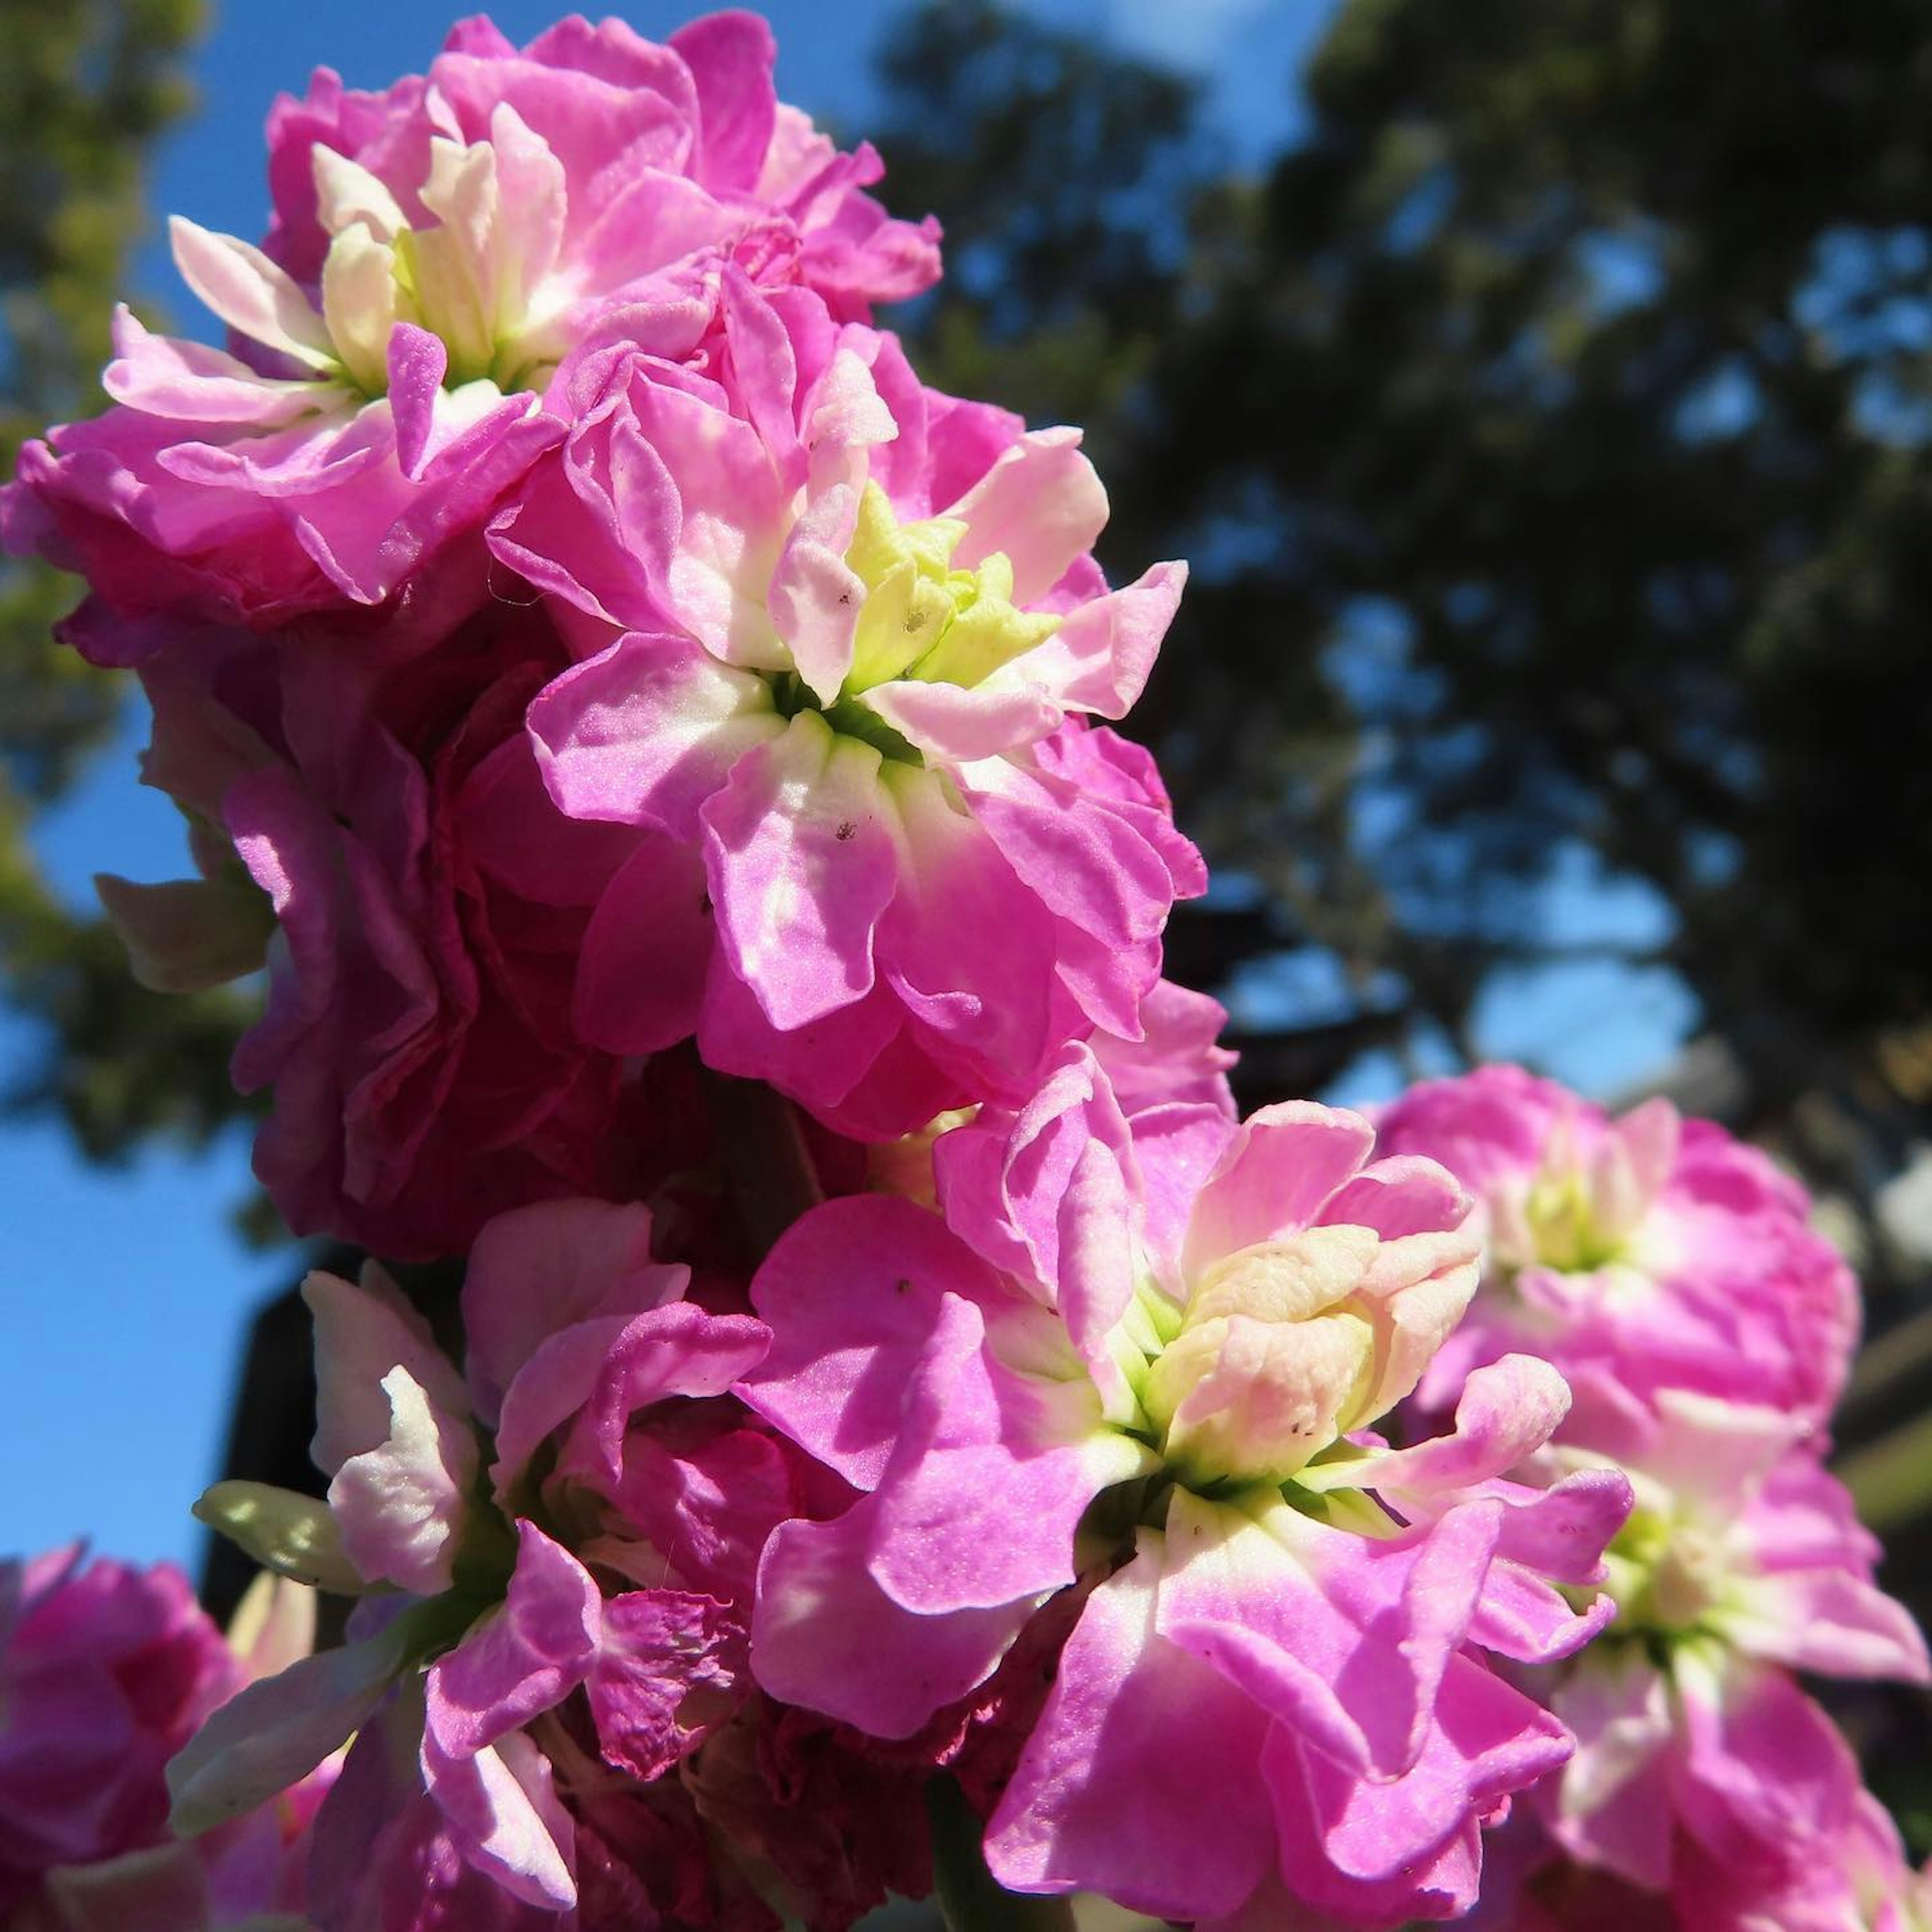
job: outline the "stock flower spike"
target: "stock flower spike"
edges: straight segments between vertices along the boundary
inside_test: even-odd
[[[652,44],[617,20],[566,20],[519,50],[483,18],[459,22],[426,74],[362,93],[325,69],[269,118],[270,228],[260,247],[176,221],[175,258],[227,346],[173,340],[118,316],[104,415],[27,444],[0,499],[0,539],[88,580],[64,637],[96,663],[136,668],[154,716],[142,776],[182,808],[194,878],[98,884],[142,983],[178,993],[263,975],[231,1076],[267,1098],[255,1168],[290,1228],[433,1268],[310,1276],[322,1499],[230,1480],[196,1508],[266,1569],[225,1644],[176,1576],[61,1553],[0,1568],[0,1927],[16,1932],[848,1932],[889,1895],[940,1893],[951,1932],[1068,1922],[1078,1894],[1202,1932],[1371,1932],[1456,1918],[1483,1932],[1932,1932],[1932,1894],[1801,1675],[1928,1682],[1932,1665],[1822,1456],[1858,1325],[1856,1284],[1766,1157],[1656,1100],[1619,1118],[1512,1067],[1418,1084],[1376,1118],[1299,1100],[1237,1115],[1220,1004],[1163,976],[1167,919],[1208,882],[1150,755],[1120,735],[1177,612],[1184,564],[1110,587],[1093,556],[1109,506],[1079,435],[930,387],[872,310],[938,278],[938,227],[886,214],[870,147],[842,152],[776,95],[767,28],[726,12]],[[350,1601],[344,1640],[314,1651],[314,1590]]]
[[[781,1526],[765,1552],[752,1627],[752,1668],[770,1690],[883,1737],[905,1736],[988,1677],[1043,1603],[1083,1578],[1090,1588],[1042,1712],[988,1828],[992,1870],[1018,1891],[1095,1890],[1138,1910],[1219,1926],[1264,1924],[1292,1899],[1365,1923],[1450,1914],[1474,1903],[1482,1822],[1568,1754],[1563,1729],[1478,1655],[1545,1661],[1580,1647],[1610,1614],[1607,1600],[1579,1613],[1552,1581],[1586,1586],[1628,1501],[1621,1478],[1587,1472],[1540,1492],[1498,1480],[1548,1437],[1566,1402],[1553,1371],[1514,1357],[1473,1376],[1452,1436],[1398,1453],[1363,1432],[1412,1385],[1474,1287],[1474,1241],[1456,1231],[1467,1203],[1448,1174],[1426,1161],[1372,1160],[1373,1131],[1358,1116],[1299,1103],[1266,1109],[1238,1129],[1206,1106],[1184,1132],[1137,1148],[1103,1074],[1076,1046],[1041,1112],[986,1110],[956,1136],[982,1143],[964,1162],[936,1149],[949,1226],[913,1205],[873,1198],[828,1203],[780,1242],[752,1290],[774,1342],[745,1398],[862,1493],[835,1520]],[[960,1236],[1013,1259],[1017,1273],[996,1272]],[[1220,1143],[1202,1180],[1201,1136]]]

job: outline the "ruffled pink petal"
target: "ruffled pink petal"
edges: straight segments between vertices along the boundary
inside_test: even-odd
[[[467,1862],[490,1876],[512,1896],[532,1906],[564,1912],[576,1904],[577,1893],[571,1853],[574,1833],[569,1815],[554,1794],[549,1762],[529,1738],[514,1732],[472,1755],[448,1756],[430,1734],[424,1737],[422,1762],[427,1787]]]
[[[1421,1754],[1408,1772],[1387,1783],[1364,1779],[1348,1772],[1280,1726],[1270,1734],[1263,1763],[1280,1834],[1282,1874],[1305,1900],[1356,1921],[1460,1916],[1474,1905],[1481,1864],[1478,1825],[1500,1798],[1531,1786],[1562,1766],[1570,1754],[1570,1738],[1557,1719],[1467,1657],[1450,1659]]]
[[[1061,723],[1063,709],[1035,685],[1015,682],[968,688],[940,682],[896,680],[873,686],[856,700],[899,733],[928,759],[940,764],[958,764],[1004,756],[1046,736]]]
[[[879,790],[896,810],[902,842],[894,895],[879,919],[873,952],[884,982],[928,1031],[927,1050],[956,1070],[963,1085],[980,1094],[1030,1090],[1042,1061],[1077,1019],[1055,985],[1053,927],[986,831],[948,798],[938,775],[894,764],[883,770]]]
[[[571,817],[652,826],[685,841],[697,836],[700,808],[729,781],[742,760],[786,730],[762,679],[722,663],[687,640],[632,634],[554,681],[532,701],[528,719],[546,784],[560,808]]]
[[[1888,1678],[1924,1685],[1932,1679],[1924,1639],[1906,1608],[1865,1580],[1839,1570],[1785,1574],[1756,1580],[1744,1586],[1740,1606],[1726,1612],[1725,1633],[1742,1651],[1795,1670],[1841,1677]]]
[[[1375,1144],[1375,1129],[1358,1114],[1298,1100],[1262,1108],[1241,1126],[1198,1196],[1186,1236],[1182,1263],[1192,1276],[1220,1258],[1260,1242],[1300,1231],[1324,1217],[1324,1203],[1366,1163]]]
[[[659,1052],[697,1030],[716,948],[715,927],[700,852],[662,835],[646,831],[601,899],[584,934],[574,993],[573,1018],[581,1037],[611,1052],[634,1055]]]
[[[1470,1198],[1452,1174],[1435,1162],[1414,1156],[1394,1156],[1374,1161],[1342,1186],[1320,1211],[1323,1224],[1369,1226],[1386,1240],[1453,1229],[1460,1226],[1472,1204]]]
[[[1007,1298],[996,1276],[932,1214],[892,1196],[866,1195],[828,1202],[796,1222],[774,1247],[751,1285],[752,1304],[772,1331],[770,1352],[740,1390],[749,1406],[857,1487],[873,1490],[884,1475],[897,1436],[908,1388],[947,1294],[992,1306]]]
[[[856,521],[856,500],[850,489],[839,484],[812,502],[788,536],[766,598],[770,616],[786,644],[798,676],[822,704],[832,704],[851,667],[856,627],[867,587],[844,560]]]
[[[1064,1198],[1078,1162],[1090,1144],[1110,1156],[1130,1192],[1138,1176],[1130,1130],[1110,1084],[1086,1046],[1075,1042],[1063,1048],[1039,1090],[1021,1108],[984,1106],[972,1120],[939,1137],[932,1150],[938,1198],[948,1225],[994,1266],[1023,1281],[1044,1301],[1055,1302],[1060,1276],[1060,1233]]]
[[[675,1301],[634,1317],[611,1344],[561,1466],[617,1479],[622,1471],[624,1436],[633,1417],[654,1404],[674,1397],[695,1400],[725,1394],[740,1378],[753,1372],[766,1354],[770,1336],[764,1323],[746,1316],[712,1316],[690,1302]]]
[[[994,551],[1005,554],[1014,568],[1013,603],[1023,608],[1044,598],[1077,558],[1092,548],[1108,518],[1107,496],[1091,464],[1079,449],[1079,430],[1057,428],[1028,432],[999,457],[982,478],[943,513],[967,521],[968,530],[955,554],[955,567],[970,569]]]
[[[1147,1550],[1093,1593],[1060,1660],[1052,1691],[986,1832],[986,1852],[992,1872],[1008,1888],[1022,1892],[1098,1892],[1132,1910],[1189,1921],[1234,1910],[1272,1868],[1274,1832],[1259,1765],[1268,1720],[1255,1703],[1208,1666],[1160,1636],[1156,1618],[1164,1559],[1158,1547]]]
[[[900,860],[893,814],[879,785],[880,753],[864,742],[833,734],[815,713],[800,712],[780,736],[747,754],[704,808],[706,862],[722,952],[776,1028],[789,1031],[854,1004],[874,984],[873,933],[898,884]]]
[[[872,1496],[858,1506],[868,1526],[867,1568],[881,1589],[905,1607],[935,1617],[1037,1598],[1075,1580],[1074,1533],[1090,1502],[1103,1488],[1151,1472],[1153,1456],[1132,1439],[1103,1428],[1095,1390],[1082,1380],[1050,1383],[1006,1369],[988,1336],[986,1318],[974,1302],[946,1298],[912,1385],[891,1464]]]
[[[1188,576],[1185,563],[1164,563],[1154,566],[1132,585],[1079,605],[1050,638],[1014,662],[1012,670],[1022,676],[1039,681],[1060,706],[1116,719],[1124,717],[1142,694]]]
[[[1576,1750],[1559,1784],[1544,1786],[1538,1794],[1539,1808],[1556,1838],[1581,1862],[1603,1867],[1649,1889],[1664,1890],[1670,1882],[1676,1819],[1672,1785],[1675,1722],[1668,1684],[1659,1672],[1638,1654],[1625,1650],[1591,1654],[1567,1676],[1552,1697],[1552,1709],[1574,1733]]]
[[[436,1411],[456,1420],[468,1417],[470,1396],[462,1377],[433,1338],[427,1322],[382,1270],[371,1264],[358,1286],[317,1270],[305,1278],[302,1294],[314,1322],[317,1427],[311,1448],[312,1457],[323,1474],[332,1477],[348,1458],[376,1448],[388,1437],[392,1406],[381,1386],[383,1376],[399,1365],[425,1390]]]
[[[1160,1606],[1162,1634],[1203,1660],[1327,1755],[1356,1772],[1391,1778],[1408,1770],[1423,1748],[1442,1672],[1467,1636],[1496,1541],[1500,1511],[1494,1504],[1468,1504],[1427,1530],[1380,1542],[1329,1528],[1283,1506],[1270,1510],[1265,1522],[1178,1492],[1168,1512],[1168,1568]]]
[[[326,396],[313,380],[284,380],[262,376],[238,358],[205,345],[150,333],[129,310],[117,308],[112,326],[116,357],[102,376],[103,387],[113,400],[146,415],[200,424],[232,422],[263,431],[314,412]]]
[[[670,37],[669,43],[690,69],[700,108],[702,147],[696,170],[699,178],[717,191],[752,191],[758,187],[774,130],[777,103],[772,78],[777,49],[769,26],[761,18],[746,11],[716,14],[694,22]]]
[[[597,1586],[577,1560],[530,1522],[518,1523],[518,1559],[502,1605],[472,1629],[458,1646],[432,1666],[426,1679],[425,1736],[445,1763],[471,1758],[561,1701],[587,1677],[598,1652],[602,1599]]]
[[[1738,1661],[1707,1682],[1680,1667],[1677,1673],[1684,1747],[1677,1803],[1684,1826],[1725,1867],[1740,1874],[1800,1869],[1810,1846],[1842,1832],[1860,1783],[1856,1760],[1842,1736],[1820,1708],[1784,1673]]]
[[[494,1424],[507,1388],[548,1336],[578,1322],[607,1314],[628,1316],[681,1296],[688,1273],[682,1266],[658,1264],[651,1258],[650,1212],[643,1205],[574,1201],[540,1204],[500,1215],[485,1225],[474,1243],[465,1277],[462,1302],[470,1382],[484,1421]]]
[[[992,1675],[1032,1606],[1005,1605],[931,1618],[902,1608],[872,1582],[864,1565],[870,1528],[856,1509],[830,1524],[790,1520],[775,1530],[761,1562],[752,1626],[752,1674],[771,1696],[848,1723],[875,1738],[910,1738],[943,1706],[955,1702]]]

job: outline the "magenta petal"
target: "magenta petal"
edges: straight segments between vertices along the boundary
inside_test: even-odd
[[[990,1869],[1003,1885],[1023,1893],[1094,1890],[1135,1910],[1189,1921],[1234,1910],[1259,1884],[1272,1863],[1274,1830],[1259,1763],[1267,1719],[1247,1697],[1210,1668],[1158,1635],[1155,1612],[1163,1558],[1150,1550],[1094,1591],[1059,1661],[1054,1688],[1008,1788],[989,1822],[985,1848]]]
[[[1029,1090],[1043,1060],[1073,1020],[1064,998],[1056,999],[1053,925],[1015,874],[988,832],[952,800],[938,774],[892,766],[882,776],[903,831],[902,866],[895,892],[879,921],[874,950],[881,975],[899,1000],[936,1036],[930,1050],[956,1066],[964,1084],[980,1092]]]
[[[472,1628],[456,1648],[430,1666],[426,1684],[426,1733],[442,1757],[452,1761],[471,1757],[563,1700],[590,1672],[598,1648],[601,1598],[596,1584],[575,1559],[529,1522],[519,1522],[518,1560],[503,1605]]]
[[[1147,1472],[1153,1460],[1136,1442],[1102,1427],[1098,1397],[1078,1381],[1054,1386],[1006,1368],[987,1335],[987,1320],[974,1302],[946,1297],[910,1388],[890,1468],[872,1496],[854,1507],[868,1525],[868,1569],[881,1589],[906,1607],[934,1616],[1007,1604],[1072,1583],[1076,1532],[1082,1516],[1100,1490]]]
[[[770,688],[757,675],[721,663],[689,640],[632,633],[555,680],[532,702],[528,719],[547,785],[560,809],[572,817],[655,826],[682,840],[696,836],[700,807],[728,781],[740,760],[784,732],[784,722],[772,707]]]
[[[632,1417],[656,1402],[675,1396],[694,1400],[724,1395],[740,1377],[752,1371],[766,1353],[770,1333],[762,1322],[746,1316],[712,1316],[690,1302],[677,1301],[638,1316],[628,1324],[610,1348],[562,1467],[598,1472],[614,1481],[622,1474],[624,1436]]]
[[[602,1755],[609,1764],[646,1781],[661,1775],[689,1753],[728,1712],[745,1640],[738,1613],[704,1595],[666,1590],[632,1592],[610,1599],[604,1606],[602,1645],[587,1684],[587,1694]]]
[[[434,430],[435,409],[447,365],[447,350],[441,339],[430,332],[405,321],[392,326],[387,352],[388,399],[395,427],[398,460],[406,477],[418,478]]]
[[[644,831],[636,848],[611,881],[584,932],[574,994],[573,1015],[582,1037],[612,1053],[638,1054],[658,1052],[697,1030],[716,940],[701,856],[695,847]]]
[[[859,1512],[864,1502],[830,1524],[788,1521],[775,1530],[760,1564],[752,1628],[751,1667],[759,1683],[772,1696],[850,1723],[874,1738],[910,1737],[942,1706],[954,1702],[990,1676],[1034,1606],[1006,1605],[932,1618],[905,1610],[878,1588],[864,1567],[871,1528]]]
[[[795,1460],[778,1440],[754,1427],[728,1428],[700,1442],[669,1440],[646,1428],[632,1430],[626,1439],[622,1479],[604,1487],[616,1510],[640,1537],[666,1556],[668,1570],[682,1587],[705,1592],[718,1602],[748,1606],[752,1599],[758,1560],[773,1527],[800,1509]],[[836,1486],[836,1478],[814,1474],[814,1486],[822,1492]]]
[[[548,1336],[582,1321],[608,1314],[628,1316],[681,1296],[688,1276],[682,1266],[659,1264],[651,1258],[650,1211],[642,1205],[575,1201],[538,1204],[496,1216],[479,1232],[472,1251],[461,1296],[469,1373],[480,1414],[494,1425],[508,1384]]]
[[[764,20],[747,11],[716,13],[694,20],[669,37],[669,44],[684,58],[696,86],[703,130],[702,158],[697,170],[699,178],[716,190],[756,190],[772,139],[777,108],[772,80],[776,50],[770,27]]]
[[[879,781],[880,753],[871,746],[834,734],[815,713],[800,712],[781,736],[747,754],[704,808],[706,865],[722,946],[738,977],[752,991],[774,1028],[796,1029],[858,1001],[873,986],[872,933],[897,884],[899,861],[894,814]]]
[[[896,1197],[866,1196],[832,1201],[805,1215],[778,1242],[752,1284],[752,1304],[772,1330],[770,1352],[740,1391],[750,1407],[860,1489],[872,1490],[884,1474],[899,1430],[908,1387],[947,1292],[981,1304],[996,1304],[1006,1295],[996,1276],[932,1214]]]
[[[1262,1241],[1299,1231],[1324,1217],[1324,1204],[1364,1166],[1374,1147],[1375,1130],[1361,1115],[1299,1100],[1262,1108],[1242,1124],[1198,1198],[1185,1242],[1184,1265],[1191,1276],[1216,1260]]]
[[[507,1502],[546,1440],[576,1418],[602,1378],[610,1352],[628,1324],[628,1316],[614,1312],[570,1325],[545,1338],[515,1375],[504,1397],[494,1435],[496,1457],[490,1476],[499,1503]]]

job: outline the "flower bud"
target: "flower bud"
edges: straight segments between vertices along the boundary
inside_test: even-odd
[[[1196,1483],[1226,1479],[1283,1482],[1341,1436],[1368,1424],[1403,1396],[1466,1304],[1475,1279],[1462,1244],[1450,1237],[1411,1237],[1384,1241],[1369,1228],[1341,1225],[1315,1227],[1241,1250],[1211,1266],[1195,1286],[1179,1335],[1151,1366],[1142,1394],[1143,1406],[1164,1435],[1163,1452]],[[1438,1274],[1446,1238],[1455,1264]]]

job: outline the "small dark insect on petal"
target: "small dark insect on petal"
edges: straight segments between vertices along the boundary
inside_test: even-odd
[[[852,821],[848,820],[841,823],[836,829],[836,837],[838,842],[847,842],[856,835],[856,826]]]

